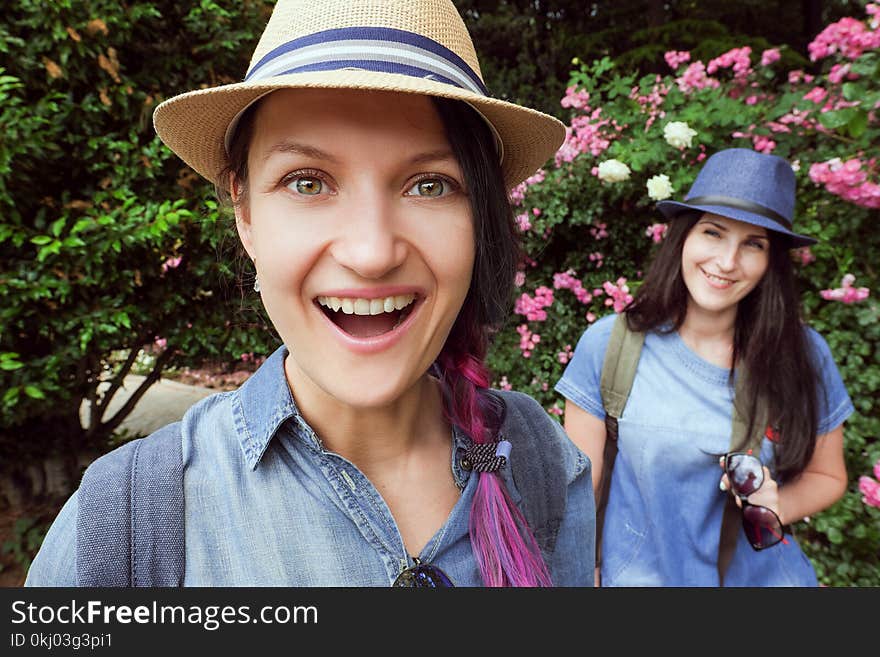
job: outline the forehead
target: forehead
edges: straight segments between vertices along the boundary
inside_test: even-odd
[[[769,232],[763,227],[738,220],[711,213],[704,213],[700,218],[699,222],[707,221],[717,225],[731,232],[743,235],[767,237]]]
[[[266,156],[278,144],[290,139],[327,142],[353,150],[363,145],[386,148],[391,145],[409,150],[436,150],[449,147],[442,121],[431,99],[424,95],[359,90],[318,89],[284,89],[272,93],[262,99],[254,117],[254,129],[251,147]]]

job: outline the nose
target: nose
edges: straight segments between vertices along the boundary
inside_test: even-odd
[[[737,265],[739,250],[738,244],[732,241],[728,241],[721,245],[720,249],[717,255],[717,260],[719,267],[722,271],[728,272],[734,270]]]
[[[342,229],[333,243],[330,250],[332,257],[342,266],[354,272],[359,276],[366,279],[380,279],[393,271],[403,263],[406,257],[407,246],[399,232],[398,222],[392,204],[377,196],[362,196],[347,209],[348,217],[342,224]]]

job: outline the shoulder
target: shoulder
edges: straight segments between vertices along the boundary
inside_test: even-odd
[[[24,587],[69,587],[76,586],[76,548],[78,501],[78,493],[74,492],[64,505],[50,527],[37,553],[28,570]]]
[[[585,471],[589,472],[590,464],[589,460],[570,440],[560,423],[550,416],[537,400],[527,394],[516,391],[493,390],[491,392],[503,400],[506,410],[502,429],[511,440],[514,446],[518,445],[528,454],[527,458],[530,464],[542,463],[544,468],[554,469],[564,476],[564,481],[569,483]]]
[[[596,321],[583,332],[574,351],[573,355],[555,386],[555,390],[567,399],[596,417],[604,418],[605,414],[600,389],[602,370],[612,331],[617,317],[617,313],[612,313]]]
[[[115,485],[118,477],[127,475],[137,464],[138,459],[145,453],[155,454],[161,461],[180,453],[181,431],[181,422],[176,422],[165,426],[145,437],[132,440],[116,448],[96,459],[88,466],[84,474],[81,486],[90,486],[97,483],[103,486],[106,479],[106,485]]]
[[[578,344],[578,350],[583,346],[589,346],[604,353],[607,346],[618,315],[615,312],[598,319],[583,332]]]
[[[815,358],[818,364],[833,358],[830,347],[826,339],[816,330],[807,324],[803,324],[802,326],[806,342],[811,351],[811,355]]]
[[[571,362],[575,362],[575,369],[587,366],[591,369],[601,368],[608,345],[618,316],[615,312],[597,320],[584,331],[579,339]]]

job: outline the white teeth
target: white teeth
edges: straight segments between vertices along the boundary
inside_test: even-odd
[[[705,276],[711,280],[717,282],[721,284],[732,284],[734,281],[730,279],[723,278],[709,273],[701,269]]]
[[[317,299],[320,304],[335,311],[341,310],[345,314],[368,315],[375,315],[396,310],[401,310],[415,301],[415,294],[400,295],[369,299],[365,298],[345,298],[325,296],[319,296]]]

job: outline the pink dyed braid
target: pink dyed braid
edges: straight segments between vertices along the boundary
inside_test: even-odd
[[[499,475],[487,472],[478,474],[479,480],[470,515],[469,530],[472,546],[484,583],[491,587],[551,586],[552,582],[537,543],[524,516],[511,499]],[[454,344],[484,345],[486,339],[482,336],[460,341],[451,335],[438,358],[443,373],[442,381],[448,392],[444,409],[448,420],[461,428],[478,444],[487,443],[494,438],[487,429],[481,400],[482,392],[489,384],[489,374],[481,358],[465,350],[455,353]],[[515,448],[511,458],[516,458]]]

